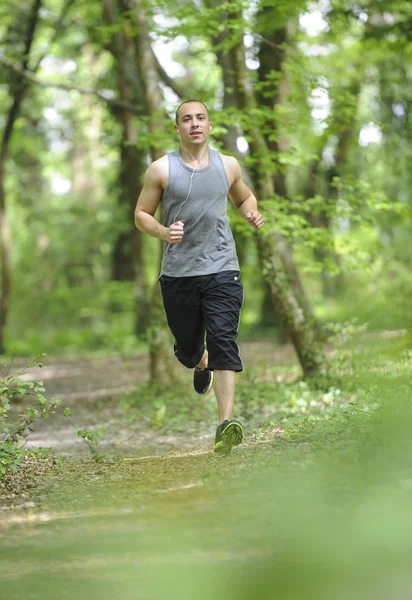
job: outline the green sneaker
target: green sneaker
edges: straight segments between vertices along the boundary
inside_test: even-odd
[[[226,420],[217,427],[214,448],[214,452],[221,454],[229,454],[233,446],[235,446],[241,443],[243,439],[243,428],[240,422],[236,420]]]

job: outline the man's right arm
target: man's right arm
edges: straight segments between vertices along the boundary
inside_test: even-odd
[[[135,223],[137,228],[141,231],[155,237],[173,244],[180,242],[183,236],[183,223],[180,222],[174,223],[169,227],[165,227],[154,218],[154,216],[159,204],[163,190],[162,183],[162,176],[165,174],[161,171],[163,166],[161,161],[157,161],[150,165],[146,172],[142,191],[138,199],[135,211]]]

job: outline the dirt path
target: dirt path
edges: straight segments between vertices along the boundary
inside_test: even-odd
[[[57,455],[74,458],[81,458],[89,456],[89,449],[83,440],[79,438],[73,424],[79,429],[91,430],[102,429],[103,436],[99,444],[99,451],[109,457],[120,455],[126,457],[154,456],[176,451],[205,449],[212,442],[215,424],[211,423],[209,429],[201,431],[194,426],[184,434],[163,435],[147,426],[144,422],[133,420],[133,415],[121,408],[119,400],[136,390],[136,386],[148,381],[148,358],[145,353],[124,358],[117,356],[95,359],[76,360],[68,359],[45,363],[45,368],[31,368],[21,377],[26,381],[43,381],[47,397],[61,398],[64,407],[71,407],[73,425],[61,414],[52,415],[48,420],[37,422],[36,429],[30,436],[27,445],[31,447],[51,447]],[[242,345],[242,354],[246,373],[241,376],[246,376],[266,356],[268,365],[289,365],[295,362],[293,350],[290,346],[276,348],[269,342],[250,342]],[[182,368],[182,379],[187,385],[188,393],[191,393],[191,372]],[[213,391],[203,401],[214,402]],[[24,403],[16,408],[19,412],[25,408]],[[21,364],[14,364],[14,370],[20,369]]]
[[[75,460],[35,465],[44,468],[27,487],[27,495],[15,501],[12,493],[0,517],[0,597],[9,599],[62,600],[98,598],[102,600],[175,600],[207,600],[224,595],[228,600],[272,599],[274,591],[280,598],[314,598],[318,600],[411,597],[410,570],[412,547],[409,534],[411,494],[407,457],[410,444],[409,421],[395,416],[389,431],[384,418],[371,424],[369,410],[352,413],[353,426],[347,427],[340,413],[336,422],[328,418],[318,423],[312,437],[305,428],[289,439],[273,433],[261,441],[252,436],[225,458],[210,451],[213,431],[193,431],[191,438],[168,437],[138,421],[131,422],[116,399],[146,380],[147,364],[145,356],[134,356],[123,363],[118,358],[51,362],[44,371],[34,369],[24,377],[34,381],[43,378],[48,394],[62,398],[72,411],[79,428],[105,427],[106,433],[101,447],[109,456],[119,452],[124,458],[99,462]],[[291,348],[276,349],[264,344],[242,345],[246,373],[239,382],[239,405],[245,389],[267,381],[287,381],[299,372]],[[88,451],[62,417],[43,422],[29,441],[33,445],[53,445],[56,453],[80,458]],[[372,408],[386,393],[382,356],[372,365],[358,354],[360,369],[379,366],[376,377],[362,397]],[[400,362],[393,366],[393,354],[385,356],[392,371],[391,389],[395,390],[397,407],[403,398],[410,419],[408,390],[405,386],[409,357],[404,357],[405,379],[401,379]],[[181,370],[190,395],[191,373]],[[214,404],[213,394],[198,401]],[[186,404],[177,404],[179,413]]]

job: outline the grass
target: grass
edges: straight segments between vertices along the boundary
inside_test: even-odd
[[[256,432],[226,458],[216,456],[205,446],[191,452],[144,459],[123,459],[95,464],[90,461],[62,463],[58,469],[46,472],[30,496],[34,506],[19,513],[3,525],[1,588],[7,598],[50,599],[68,597],[110,599],[210,599],[223,596],[229,600],[271,599],[333,600],[410,598],[412,590],[410,571],[412,552],[410,507],[412,492],[410,431],[412,422],[410,367],[411,349],[408,337],[373,339],[366,336],[342,355],[330,389],[321,390],[298,381],[287,383],[290,370],[268,372],[259,366],[240,382],[238,403],[249,432]],[[143,418],[163,436],[182,424],[201,428],[211,415],[212,398],[198,409],[182,401],[178,390],[163,397],[151,408],[150,390],[128,398],[129,412]],[[161,406],[168,406],[163,421],[155,421]],[[179,422],[181,410],[187,411]]]

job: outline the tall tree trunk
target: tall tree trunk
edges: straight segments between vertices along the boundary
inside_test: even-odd
[[[141,151],[137,146],[138,136],[133,117],[127,109],[121,109],[121,120],[123,128],[123,137],[121,149],[121,164],[120,183],[121,187],[119,199],[120,205],[126,205],[131,227],[119,235],[113,254],[113,278],[119,280],[133,279],[135,283],[135,307],[136,313],[135,330],[137,335],[142,335],[147,331],[149,324],[149,302],[150,288],[145,271],[143,254],[144,242],[143,234],[134,225],[134,213],[136,201],[142,188],[143,175],[146,168],[146,163]],[[127,83],[123,75],[119,72],[119,83],[120,97],[129,98]]]
[[[316,329],[313,323],[302,309],[297,299],[284,271],[282,262],[276,249],[270,241],[271,236],[257,236],[258,250],[264,270],[265,278],[269,285],[275,305],[282,318],[282,324],[293,344],[305,376],[310,377],[320,374],[326,365],[325,357],[320,346]]]
[[[233,59],[233,53],[224,51],[223,46],[226,36],[226,31],[225,31],[216,36],[212,37],[212,45],[222,72],[223,94],[223,110],[236,106],[235,81]],[[272,301],[270,290],[265,280],[262,277],[262,285],[264,289],[264,296],[261,308],[261,320],[260,325],[266,327],[279,327],[279,319]],[[229,118],[225,124],[227,131],[216,140],[222,143],[225,150],[242,160],[244,157],[239,151],[237,145],[237,139],[242,133],[238,125],[232,125]],[[248,237],[235,230],[234,237],[241,271],[246,258]],[[250,187],[254,187],[246,169],[243,169],[245,174],[245,180]],[[207,5],[211,7],[210,0]]]
[[[6,199],[4,182],[5,178],[5,159],[1,155],[0,162],[0,241],[1,263],[1,284],[0,307],[0,355],[5,353],[4,335],[9,307],[9,302],[11,290],[11,255],[10,230],[7,218],[6,205]]]
[[[146,333],[149,323],[149,286],[144,268],[143,253],[144,242],[143,235],[134,225],[134,213],[136,201],[141,191],[143,175],[146,167],[145,159],[138,147],[138,135],[134,120],[135,115],[124,106],[116,109],[115,114],[122,126],[122,137],[120,151],[120,183],[119,204],[127,208],[129,227],[120,233],[115,241],[112,257],[112,279],[120,281],[130,280],[135,282],[135,331],[138,336]],[[127,23],[125,23],[123,32],[118,30],[113,34],[108,47],[114,57],[117,64],[117,82],[120,100],[145,106],[143,87],[137,67],[138,57]],[[106,23],[113,26],[119,22],[117,9],[111,0],[103,0],[103,14]],[[126,11],[129,7],[119,0],[120,13]]]
[[[222,71],[223,95],[223,111],[236,105],[234,70],[230,54],[223,51],[222,45],[226,36],[226,31],[212,38],[212,43],[215,50],[216,57]],[[235,155],[240,155],[239,151],[237,147],[237,140],[241,132],[236,124],[231,123],[229,118],[225,124],[226,131],[217,141],[222,141],[225,149]]]
[[[223,51],[223,44],[226,37],[226,32],[225,30],[212,38],[212,44],[215,50],[216,57],[222,72],[223,96],[223,111],[236,106],[236,98],[234,88],[235,84],[233,67],[231,57],[229,53]],[[219,136],[214,136],[217,142],[223,144],[224,149],[229,153],[241,160],[245,157],[239,151],[237,145],[237,141],[242,132],[237,124],[232,124],[231,119],[227,119],[225,123],[226,132]],[[241,271],[246,258],[248,239],[240,230],[234,230],[234,237]],[[246,171],[245,181],[249,179]]]
[[[273,180],[274,191],[277,196],[288,198],[285,167],[279,160],[281,153],[286,151],[288,143],[287,139],[278,122],[276,115],[276,108],[286,102],[289,88],[288,75],[285,69],[285,61],[296,30],[296,20],[285,21],[279,28],[274,28],[271,24],[279,21],[279,15],[275,6],[265,6],[259,10],[257,18],[259,31],[262,35],[258,56],[259,60],[259,78],[261,82],[267,81],[272,74],[272,85],[273,91],[270,96],[266,93],[257,92],[257,98],[259,105],[265,106],[272,111],[274,117],[270,130],[270,136],[267,132],[264,136],[266,145],[274,159],[275,169]],[[281,257],[284,268],[288,275],[300,305],[313,322],[315,321],[313,311],[294,261],[292,248],[283,237],[277,236],[282,247]],[[277,79],[273,80],[273,73],[277,73]],[[268,286],[266,291],[271,293]]]
[[[315,257],[323,267],[321,275],[322,279],[322,291],[324,296],[336,296],[344,287],[344,279],[340,269],[340,260],[334,246],[333,233],[331,229],[332,219],[330,215],[330,208],[336,204],[337,194],[332,184],[335,177],[344,177],[349,160],[350,143],[354,136],[357,128],[356,121],[357,107],[360,95],[362,74],[357,73],[357,78],[352,83],[347,93],[334,105],[332,123],[330,128],[338,138],[334,163],[320,176],[319,172],[322,154],[330,135],[327,129],[321,141],[318,160],[314,160],[309,164],[307,183],[304,191],[306,199],[313,198],[318,193],[323,194],[329,206],[329,210],[319,210],[308,217],[312,226],[326,230],[328,243],[315,249]],[[338,274],[331,274],[328,263],[338,270]]]
[[[14,99],[6,120],[6,125],[3,134],[0,151],[0,240],[1,274],[0,311],[0,354],[4,354],[5,350],[4,337],[5,330],[9,308],[11,289],[11,253],[10,230],[7,218],[7,209],[5,185],[6,169],[6,164],[8,159],[10,144],[15,123],[19,115],[21,106],[28,88],[28,84],[20,77],[15,87],[11,86],[14,93]],[[39,12],[41,7],[41,0],[35,0],[29,18],[22,66],[25,71],[27,69],[32,45],[39,16]]]
[[[144,94],[149,116],[149,125],[152,159],[157,160],[166,153],[166,149],[159,144],[164,134],[163,109],[163,99],[160,86],[158,69],[155,57],[152,50],[148,24],[143,0],[129,0],[131,8],[135,11],[138,29],[135,40],[138,58],[139,73],[143,86]],[[151,297],[150,334],[150,383],[157,385],[167,385],[172,381],[176,380],[175,360],[171,351],[172,343],[163,308],[160,287],[156,280]],[[162,254],[163,244],[159,239],[159,243]]]
[[[96,99],[87,95],[82,102],[81,113],[81,118],[75,119],[73,124],[74,134],[72,169],[72,194],[79,199],[83,200],[91,211],[96,211],[103,195],[102,181],[94,167],[98,166],[101,155],[100,135],[102,130],[102,113],[100,106],[96,106]],[[86,44],[81,51],[90,75],[90,81],[93,87],[97,87],[99,74],[99,60],[91,45]],[[86,129],[82,123],[89,123]]]
[[[270,288],[273,301],[282,319],[283,324],[294,346],[305,376],[312,376],[319,373],[325,364],[325,358],[318,340],[317,330],[311,316],[301,303],[298,291],[291,275],[291,271],[286,266],[291,257],[285,252],[284,240],[275,232],[267,232],[263,231],[256,236],[259,256],[260,261],[263,267],[263,274]],[[275,196],[275,188],[270,168],[269,149],[261,132],[255,125],[251,124],[248,132],[250,140],[249,144],[254,163],[252,171],[252,177],[257,195],[262,200],[269,200]],[[252,112],[255,107],[255,99],[246,67],[243,37],[239,36],[238,41],[234,44],[232,49],[235,74],[238,107],[246,112]]]

